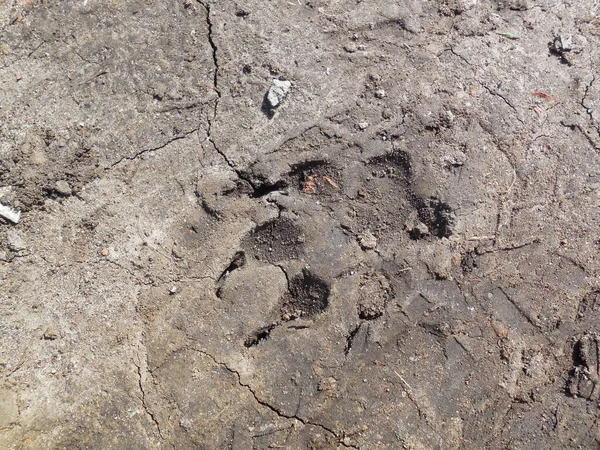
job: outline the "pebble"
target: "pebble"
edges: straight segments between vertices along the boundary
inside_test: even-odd
[[[379,99],[381,99],[385,97],[386,93],[384,89],[377,89],[379,90],[375,91],[375,97]]]
[[[32,153],[30,160],[33,164],[38,165],[44,164],[47,160],[47,157],[44,151],[38,149],[34,149]]]
[[[21,215],[21,211],[2,204],[0,204],[0,216],[13,223],[16,224],[19,222]]]
[[[55,189],[58,194],[65,196],[69,196],[72,194],[72,190],[68,182],[67,182],[63,180],[60,180],[55,183]]]
[[[8,248],[14,252],[18,252],[22,251],[26,249],[26,245],[25,241],[20,233],[19,233],[14,230],[9,230],[6,234],[6,240]]]
[[[354,44],[348,44],[344,46],[344,50],[349,53],[355,53],[357,50],[357,46]]]
[[[53,325],[49,325],[44,333],[43,338],[46,340],[55,340],[60,337],[60,335],[58,331]]]
[[[358,126],[360,130],[365,130],[369,125],[369,123],[367,122],[360,122],[359,121]]]
[[[370,250],[374,249],[377,245],[377,240],[375,236],[371,233],[367,231],[360,236],[359,237],[359,243],[361,247],[365,250]]]
[[[554,39],[553,44],[554,50],[562,55],[569,52],[578,53],[582,52],[584,48],[587,44],[587,40],[584,36],[580,35],[568,35],[559,35]]]
[[[271,108],[273,109],[278,107],[286,96],[289,91],[291,87],[291,82],[286,80],[282,80],[274,79],[270,88],[267,94],[267,100]]]
[[[557,37],[556,37],[554,41],[554,46],[555,50],[560,52],[563,51],[571,51],[572,49],[572,36],[570,35],[562,35]]]
[[[503,338],[507,337],[509,333],[509,329],[507,325],[501,322],[497,321],[492,321],[491,324],[494,331],[498,337]]]
[[[107,257],[110,253],[109,249],[107,248],[103,248],[101,251],[101,255],[105,257]]]

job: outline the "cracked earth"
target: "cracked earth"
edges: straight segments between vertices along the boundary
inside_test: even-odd
[[[597,3],[541,0],[255,1],[79,1],[0,0],[0,204],[22,211],[20,222],[0,221],[0,449],[71,449],[345,449],[596,448],[600,446],[600,238],[600,93],[597,79],[600,27]]]

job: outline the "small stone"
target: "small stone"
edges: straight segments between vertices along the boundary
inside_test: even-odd
[[[55,340],[59,338],[60,337],[60,333],[58,331],[53,325],[49,325],[46,329],[43,336],[44,340]]]
[[[509,329],[507,325],[501,322],[493,320],[491,323],[491,325],[494,331],[499,338],[503,338],[507,337],[509,333]]]
[[[103,248],[101,251],[101,255],[105,257],[107,257],[110,253],[109,249],[107,248]]]
[[[466,159],[466,155],[462,152],[456,152],[456,153],[448,155],[443,156],[442,158],[442,162],[448,167],[454,167],[454,168],[463,166],[465,163]]]
[[[554,50],[562,55],[566,52],[580,53],[584,48],[587,44],[587,40],[584,36],[580,35],[561,35],[556,37],[553,43]]]
[[[370,250],[374,249],[377,245],[377,240],[375,236],[371,233],[367,231],[360,236],[359,237],[359,243],[362,249],[365,250]]]
[[[44,164],[47,160],[47,157],[44,151],[37,149],[33,151],[31,155],[30,160],[33,164],[38,165]]]
[[[175,295],[173,294],[177,293],[177,287],[174,286],[169,289],[169,295]]]
[[[15,224],[19,222],[21,214],[20,210],[14,209],[8,206],[1,204],[0,205],[0,216],[9,221]]]
[[[354,44],[347,44],[344,46],[344,50],[349,53],[355,53],[357,50],[357,46]]]
[[[570,51],[572,48],[572,37],[569,35],[562,35],[564,36],[559,36],[554,40],[554,44],[555,50],[560,52],[565,51]]]
[[[63,196],[69,196],[72,194],[72,190],[68,182],[67,182],[63,180],[60,180],[55,183],[55,189],[57,193]]]
[[[22,235],[14,230],[8,230],[6,236],[6,238],[8,249],[14,252],[20,252],[26,249],[26,244],[24,239]]]
[[[286,96],[289,91],[291,87],[291,82],[286,80],[285,81],[274,79],[270,88],[267,94],[267,100],[271,109],[277,108],[281,103]]]
[[[381,99],[385,97],[386,93],[384,89],[377,89],[379,90],[375,91],[375,97],[379,99]]]
[[[360,122],[359,121],[358,126],[360,130],[365,130],[369,125],[369,123],[367,122]]]

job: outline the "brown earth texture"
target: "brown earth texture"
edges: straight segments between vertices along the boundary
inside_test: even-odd
[[[600,449],[600,111],[600,8],[597,0],[0,0],[0,325],[0,449]]]

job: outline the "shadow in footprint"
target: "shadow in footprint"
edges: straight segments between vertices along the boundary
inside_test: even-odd
[[[325,311],[329,305],[330,286],[324,280],[309,271],[304,269],[301,275],[294,277],[290,282],[289,292],[284,299],[282,308],[283,318],[299,318],[297,317],[311,318]]]

